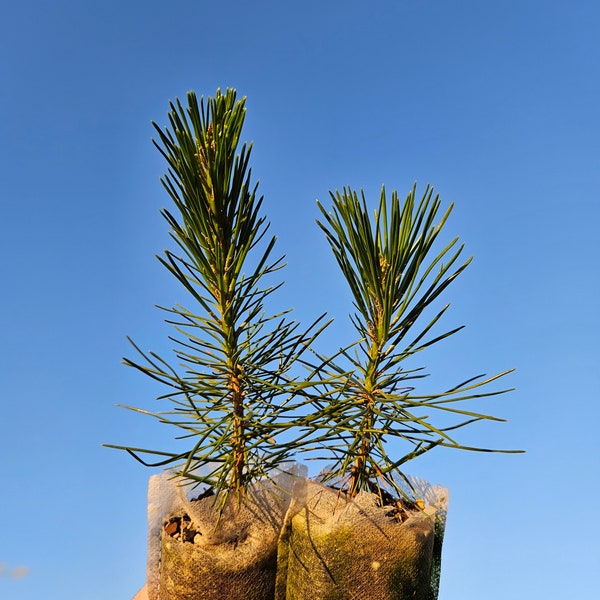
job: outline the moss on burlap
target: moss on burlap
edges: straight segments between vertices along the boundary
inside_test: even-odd
[[[336,491],[311,482],[296,487],[294,500],[288,512],[279,544],[276,600],[436,600],[438,591],[441,550],[446,506],[428,506],[422,511],[415,511],[402,523],[391,506],[380,506],[379,497],[373,494],[362,493],[353,501],[348,501]]]

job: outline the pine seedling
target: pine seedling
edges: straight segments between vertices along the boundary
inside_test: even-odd
[[[314,371],[327,380],[329,402],[322,404],[317,419],[330,431],[328,447],[336,459],[323,480],[335,479],[352,498],[362,490],[380,492],[391,488],[403,495],[408,480],[402,471],[406,462],[438,446],[465,450],[492,451],[462,445],[452,437],[455,430],[481,420],[502,421],[495,417],[466,410],[456,405],[465,401],[504,393],[509,390],[494,390],[489,386],[511,371],[506,371],[490,377],[478,376],[438,393],[424,394],[415,391],[416,381],[426,377],[421,368],[408,368],[408,359],[459,331],[460,327],[432,336],[432,332],[450,305],[443,306],[437,313],[431,311],[432,304],[466,268],[472,259],[461,260],[463,248],[455,238],[445,247],[439,247],[438,237],[452,210],[452,205],[438,218],[441,202],[428,185],[420,201],[416,200],[416,186],[412,189],[403,204],[395,191],[388,203],[384,187],[372,219],[369,214],[364,195],[348,189],[331,194],[333,208],[329,212],[318,202],[323,218],[318,224],[324,232],[351,292],[355,309],[351,319],[358,340],[331,359],[325,359]],[[390,457],[386,444],[393,437],[406,443],[407,451],[402,457]],[[458,419],[450,425],[436,424],[433,418],[442,414]],[[331,380],[337,376],[337,384],[331,387]]]
[[[177,428],[190,446],[184,453],[119,446],[145,465],[169,467],[189,482],[213,488],[223,506],[230,493],[242,502],[249,484],[267,476],[295,454],[302,442],[285,435],[295,424],[293,415],[303,411],[308,400],[302,392],[303,383],[294,376],[294,364],[324,327],[320,317],[306,330],[300,331],[298,323],[288,319],[288,310],[274,314],[266,313],[267,301],[280,285],[267,283],[284,265],[283,258],[271,259],[276,237],[267,236],[269,225],[260,213],[263,197],[258,197],[249,166],[251,146],[244,144],[238,149],[245,116],[245,99],[237,100],[234,89],[199,103],[194,93],[189,92],[185,109],[178,100],[170,105],[169,125],[165,130],[154,124],[159,137],[155,144],[167,162],[169,169],[161,181],[177,210],[162,210],[180,252],[166,250],[159,260],[186,292],[188,308],[179,305],[164,309],[176,331],[174,353],[178,362],[175,366],[152,351],[147,354],[134,344],[141,359],[124,359],[125,363],[167,386],[168,391],[157,400],[170,402],[168,410],[149,411],[127,406]],[[152,463],[143,458],[146,454],[157,458]]]

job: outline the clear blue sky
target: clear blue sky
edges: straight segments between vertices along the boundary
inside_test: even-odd
[[[201,96],[229,86],[248,98],[245,138],[255,142],[252,163],[279,248],[289,262],[279,302],[305,321],[326,310],[336,319],[330,343],[349,342],[349,297],[315,222],[317,197],[326,203],[329,189],[361,186],[374,201],[382,183],[405,194],[415,181],[434,184],[445,204],[457,203],[446,235],[460,235],[475,261],[445,298],[453,303],[445,324],[468,326],[457,338],[422,359],[435,380],[454,382],[463,375],[517,368],[510,381],[518,391],[481,407],[510,420],[507,424],[473,428],[463,439],[475,443],[528,450],[521,456],[465,454],[441,450],[412,463],[410,471],[452,490],[439,600],[498,600],[591,598],[597,589],[599,522],[597,517],[600,397],[598,366],[600,131],[600,6],[596,1],[442,0],[256,2],[23,0],[0,7],[1,332],[0,503],[0,597],[9,600],[128,600],[143,583],[145,574],[147,469],[102,442],[167,447],[172,433],[154,422],[115,407],[118,402],[151,408],[160,389],[120,363],[122,355],[131,355],[125,336],[130,334],[142,347],[167,352],[169,331],[155,305],[187,301],[153,256],[171,243],[159,210],[170,203],[158,182],[164,163],[151,143],[151,119],[165,125],[168,101],[193,89]]]

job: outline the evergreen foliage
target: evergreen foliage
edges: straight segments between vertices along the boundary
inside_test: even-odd
[[[190,450],[180,453],[119,446],[148,466],[172,466],[180,476],[221,491],[221,503],[231,491],[241,500],[249,483],[269,474],[272,469],[285,463],[297,450],[299,442],[281,441],[281,436],[295,424],[288,420],[309,401],[302,392],[302,383],[295,380],[292,367],[323,328],[318,318],[308,330],[300,331],[297,323],[287,318],[288,310],[275,314],[265,314],[265,300],[281,286],[264,284],[269,277],[284,266],[283,258],[271,259],[276,237],[268,237],[268,224],[260,212],[262,200],[252,182],[249,164],[251,147],[245,144],[237,151],[245,115],[244,99],[237,101],[234,89],[199,103],[190,91],[186,109],[178,101],[170,106],[169,127],[163,131],[155,124],[159,139],[155,144],[168,163],[168,171],[161,181],[178,211],[162,210],[180,253],[167,250],[159,260],[186,290],[193,306],[165,309],[178,335],[174,338],[177,367],[152,352],[146,353],[133,344],[143,360],[124,359],[124,363],[165,384],[170,390],[158,399],[171,401],[172,409],[153,412],[127,406],[183,430],[179,437],[190,439]],[[151,465],[141,458],[146,453],[160,458]]]
[[[431,187],[427,187],[421,199],[417,202],[415,185],[402,204],[395,190],[389,202],[384,187],[372,219],[369,214],[365,197],[348,188],[331,194],[333,208],[329,212],[318,202],[324,220],[317,223],[325,233],[334,255],[351,291],[356,311],[350,318],[358,339],[333,359],[323,359],[313,373],[323,378],[329,401],[321,406],[321,428],[330,430],[328,449],[336,459],[324,479],[336,479],[352,497],[362,490],[380,492],[391,487],[402,494],[397,478],[407,480],[401,471],[406,462],[438,446],[467,450],[492,451],[462,445],[452,437],[450,432],[480,420],[503,420],[455,407],[457,402],[501,394],[508,390],[485,391],[488,385],[511,371],[506,371],[492,377],[478,376],[435,394],[417,394],[413,382],[426,376],[421,368],[407,368],[407,359],[459,331],[461,327],[431,337],[430,334],[450,305],[445,306],[431,319],[427,318],[427,309],[464,270],[472,259],[460,260],[463,247],[456,238],[436,252],[438,237],[452,210],[452,204],[436,223],[442,202]],[[400,457],[389,457],[385,443],[394,436],[407,443],[408,452]],[[460,419],[449,426],[436,425],[431,417],[442,412]]]
[[[365,199],[349,188],[331,194],[332,211],[317,203],[323,218],[319,221],[352,294],[356,311],[350,318],[356,333],[355,341],[332,356],[323,356],[313,344],[326,325],[323,314],[305,330],[288,317],[289,309],[271,315],[267,310],[267,300],[282,285],[268,283],[284,265],[283,258],[272,258],[276,238],[268,235],[269,224],[261,213],[262,200],[251,180],[250,145],[239,143],[245,115],[245,99],[237,100],[234,89],[203,102],[190,91],[185,109],[178,100],[170,105],[168,128],[157,127],[157,146],[169,168],[161,180],[176,209],[162,211],[179,251],[166,250],[159,260],[186,291],[191,305],[163,308],[177,333],[172,338],[177,366],[153,352],[145,352],[132,342],[140,357],[123,361],[166,386],[168,391],[157,399],[170,401],[170,410],[151,411],[125,406],[177,428],[191,446],[184,453],[119,446],[147,466],[170,466],[181,477],[214,489],[222,506],[231,492],[242,502],[249,483],[261,479],[299,453],[321,449],[320,457],[334,462],[321,476],[326,481],[335,480],[352,498],[362,490],[379,492],[391,487],[401,494],[404,463],[438,446],[467,450],[493,451],[461,445],[452,432],[476,421],[502,419],[464,409],[455,403],[506,393],[488,386],[511,371],[490,377],[478,376],[434,394],[417,393],[414,384],[426,374],[409,366],[406,360],[459,331],[461,327],[439,334],[432,333],[449,305],[431,313],[432,305],[472,260],[460,258],[464,247],[455,239],[442,248],[438,239],[452,209],[452,205],[439,217],[441,201],[429,185],[418,202],[414,186],[403,203],[394,191],[389,202],[384,187],[372,218]],[[385,446],[392,437],[406,442],[408,451],[401,457],[389,457]],[[433,416],[456,417],[451,425],[434,423]],[[157,457],[152,463],[141,457],[146,455]]]

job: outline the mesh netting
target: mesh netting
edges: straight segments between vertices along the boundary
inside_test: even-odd
[[[411,482],[418,495],[425,503],[425,510],[412,510],[401,519],[393,506],[381,506],[378,495],[362,492],[351,502],[334,489],[306,480],[299,480],[294,486],[294,497],[286,517],[279,545],[276,600],[409,600],[436,600],[438,593],[442,545],[448,496],[448,491],[440,486],[432,487],[418,480]]]
[[[285,514],[290,503],[290,492],[293,480],[300,474],[298,465],[293,465],[273,476],[271,481],[262,481],[249,488],[246,502],[238,507],[236,498],[231,497],[225,507],[217,528],[217,511],[214,495],[192,501],[179,480],[167,473],[151,477],[149,488],[149,547],[147,580],[149,600],[210,600],[214,599],[245,600],[271,600],[274,594],[277,560],[277,544]]]

